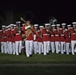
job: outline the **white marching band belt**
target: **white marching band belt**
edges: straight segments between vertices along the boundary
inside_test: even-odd
[[[72,33],[72,35],[75,34],[76,34],[76,33]]]
[[[53,36],[55,35],[50,35]]]
[[[56,34],[55,36],[60,36]]]
[[[18,33],[16,33],[16,35],[21,35]]]
[[[67,31],[67,29],[64,30]]]
[[[56,30],[55,28],[54,30]]]
[[[59,29],[62,30],[62,28]]]
[[[64,34],[61,34],[61,36],[64,36]]]
[[[45,35],[51,35],[49,34],[42,34]]]

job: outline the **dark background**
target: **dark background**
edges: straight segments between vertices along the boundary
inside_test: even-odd
[[[4,0],[0,2],[0,17],[1,17],[0,19],[1,25],[4,24],[9,25],[7,24],[14,23],[18,20],[20,20],[20,17],[22,17],[26,20],[28,19],[32,21],[30,22],[34,24],[35,23],[41,24],[40,25],[45,23],[48,22],[49,22],[49,18],[53,16],[56,18],[57,18],[58,22],[58,23],[67,22],[65,23],[69,24],[73,21],[76,21],[76,3],[73,1],[64,1],[60,0],[62,1],[55,0],[57,1],[51,0],[44,0],[46,1],[42,0],[23,0],[25,1],[21,0],[20,1],[18,0],[8,0],[6,1]]]

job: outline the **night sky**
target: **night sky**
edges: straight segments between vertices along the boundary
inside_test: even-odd
[[[70,23],[73,21],[76,21],[76,5],[74,1],[64,1],[60,0],[62,1],[55,0],[57,1],[51,0],[44,0],[46,1],[40,0],[24,0],[26,1],[20,0],[21,1],[17,0],[6,0],[5,2],[5,0],[1,2],[0,5],[0,10],[11,10],[12,9],[16,11],[14,12],[19,12],[20,13],[25,12],[25,15],[28,14],[31,16],[32,20],[33,23],[37,23],[42,24],[46,22],[49,22],[49,18],[53,16],[53,17],[57,18],[59,24],[60,23],[65,22],[69,24]]]

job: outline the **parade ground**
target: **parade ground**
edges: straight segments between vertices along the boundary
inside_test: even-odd
[[[14,55],[12,55],[4,54],[0,53],[0,74],[3,75],[22,75],[20,74],[25,75],[72,75],[76,73],[76,55],[70,55],[72,54],[68,55],[64,54],[63,55],[59,54],[53,54],[51,53],[45,56],[43,55],[35,54],[37,55],[33,54],[33,56],[28,58],[23,54],[18,56]]]

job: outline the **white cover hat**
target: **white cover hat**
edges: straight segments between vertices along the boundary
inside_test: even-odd
[[[52,27],[55,27],[55,24],[53,24]]]
[[[45,23],[45,27],[46,26],[50,25],[50,23]]]
[[[20,24],[22,22],[20,21],[16,21],[16,24]]]
[[[8,28],[8,26],[5,27]]]
[[[34,24],[34,26],[38,26],[38,24]]]
[[[7,26],[3,25],[2,25],[3,28]]]
[[[26,23],[21,24],[24,26],[25,24]]]
[[[76,24],[76,22],[72,22],[72,24]]]
[[[14,28],[16,26],[14,23]]]
[[[56,24],[56,26],[60,26],[60,24]]]
[[[10,24],[10,26],[14,26],[14,24]]]
[[[67,23],[62,23],[62,26],[65,26],[66,24]]]
[[[39,26],[39,28],[44,28],[44,26]]]
[[[70,24],[68,25],[66,26],[69,27],[72,25]]]

